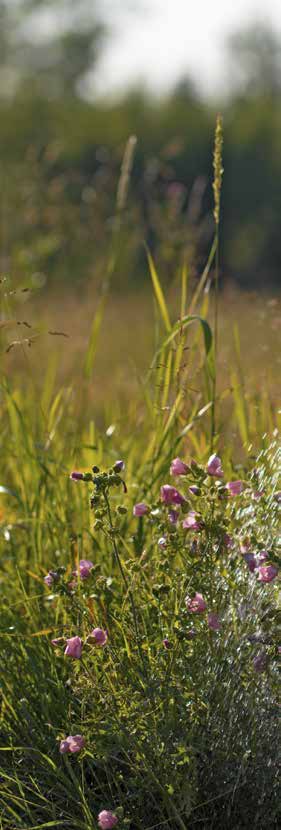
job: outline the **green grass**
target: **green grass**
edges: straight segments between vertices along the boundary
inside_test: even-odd
[[[50,323],[32,321],[31,337],[39,333],[30,349],[25,342],[4,354],[4,348],[15,338],[4,326],[1,388],[1,620],[0,830],[36,830],[46,827],[96,830],[98,813],[104,809],[114,810],[120,829],[278,827],[280,811],[276,757],[278,631],[278,579],[264,583],[251,573],[240,549],[247,546],[257,557],[266,548],[270,565],[278,567],[278,506],[280,444],[277,431],[275,372],[272,383],[266,368],[266,385],[258,389],[259,358],[248,371],[244,345],[250,333],[241,325],[241,314],[221,315],[216,360],[211,322],[214,316],[210,294],[203,293],[208,274],[203,272],[199,291],[192,295],[184,268],[171,301],[166,296],[154,263],[149,261],[154,300],[142,299],[149,321],[138,330],[131,299],[115,298],[115,321],[110,318],[112,306],[100,307],[88,325],[76,355],[75,336],[70,341],[49,335]],[[171,523],[160,495],[161,485],[174,483],[185,496],[176,526]],[[131,345],[136,364],[135,378],[118,390],[113,368],[116,354],[127,355]],[[72,734],[85,736],[85,746],[78,754],[59,754],[59,741]],[[206,475],[211,445],[223,459],[224,480]],[[64,655],[65,639],[79,635],[83,642],[81,660]],[[90,577],[68,586],[81,558],[93,561]],[[95,626],[108,630],[108,641],[103,649],[87,643],[87,636]],[[207,608],[200,615],[188,611],[185,596],[203,595]],[[169,473],[172,458],[180,456],[189,466],[178,482]],[[182,521],[193,510],[200,515],[200,530],[183,530]],[[124,459],[127,492],[111,471],[117,459]],[[241,495],[230,497],[224,483],[240,479],[244,483]],[[57,357],[69,362],[57,379],[51,345],[56,342]],[[18,299],[3,299],[6,320],[24,317],[9,305]],[[88,471],[93,481],[70,481],[71,469]],[[145,501],[150,512],[138,519],[133,514],[133,505]],[[221,628],[217,632],[208,627],[208,613],[218,613]],[[43,581],[49,569],[59,571],[59,579],[49,587]],[[80,329],[74,312],[68,316],[68,334]],[[240,316],[240,323],[233,335],[229,320]],[[257,672],[255,658],[264,660],[264,671]],[[215,432],[214,432],[214,377],[216,372]],[[52,332],[66,329],[52,320]],[[96,466],[106,474],[101,479],[91,468]],[[50,640],[62,637],[62,645],[53,646]],[[198,486],[197,496],[188,487]]]

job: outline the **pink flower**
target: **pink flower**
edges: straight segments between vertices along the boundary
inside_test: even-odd
[[[104,810],[99,813],[98,818],[98,824],[101,829],[102,830],[111,830],[118,822],[118,817],[110,811],[106,810]]]
[[[188,474],[189,468],[181,459],[177,457],[172,461],[170,469],[170,474],[174,476],[180,476]]]
[[[185,599],[185,602],[187,606],[188,611],[192,613],[201,613],[205,611],[207,607],[206,603],[201,594],[196,592],[194,598],[192,599],[187,596]]]
[[[172,486],[167,484],[161,487],[161,499],[165,505],[176,504],[180,505],[185,502],[185,498],[181,495],[177,489]]]
[[[244,485],[242,481],[238,480],[237,481],[229,482],[226,484],[226,488],[227,488],[231,496],[235,496],[241,494],[244,488]]]
[[[257,557],[257,560],[259,564],[260,565],[269,558],[269,555],[268,551],[264,550],[261,550]]]
[[[54,581],[54,577],[52,573],[50,571],[44,578],[44,583],[49,587],[51,587]]]
[[[91,571],[94,566],[92,562],[90,560],[82,559],[79,563],[78,567],[79,568],[72,572],[76,575],[78,575],[78,571],[79,571],[81,580],[85,579],[90,576]]]
[[[188,488],[189,490],[189,491],[192,495],[199,496],[200,494],[200,488],[196,485],[192,485]]]
[[[254,554],[249,552],[244,554],[243,555],[244,560],[248,567],[250,572],[253,573],[257,567],[258,567],[256,558]]]
[[[221,477],[223,477],[223,473],[222,464],[220,457],[215,454],[212,454],[209,459],[207,465],[207,471],[210,476]]]
[[[254,491],[252,495],[253,495],[253,499],[258,500],[260,500],[261,499],[265,492],[264,490],[260,490],[258,491]]]
[[[74,736],[69,736],[65,739],[60,742],[59,752],[62,754],[69,752],[74,753],[79,752],[84,747],[85,743],[85,738],[79,734]]]
[[[190,511],[182,523],[183,528],[188,530],[199,531],[204,527],[204,524],[201,519],[199,515],[194,511]]]
[[[266,653],[267,652],[261,652],[255,656],[253,660],[253,665],[254,671],[258,673],[262,673],[266,670],[268,662],[268,657]]]
[[[90,634],[87,638],[87,642],[100,647],[104,647],[106,644],[108,639],[108,635],[107,631],[100,628],[95,628]]]
[[[278,569],[276,566],[272,565],[268,565],[266,566],[260,566],[258,569],[259,573],[259,577],[258,578],[261,582],[268,583],[274,580],[278,574]]]
[[[224,543],[227,548],[232,548],[234,545],[234,541],[232,537],[228,534],[226,533],[224,536]]]
[[[118,460],[114,463],[113,468],[116,473],[118,473],[124,470],[125,468],[125,464],[123,460]]]
[[[138,504],[134,505],[133,511],[133,515],[137,517],[140,517],[148,513],[149,511],[149,506],[144,503],[136,503]]]
[[[168,638],[165,638],[163,641],[163,645],[166,650],[172,649],[172,645],[170,641],[169,642]]]
[[[73,658],[78,659],[81,657],[82,649],[82,641],[79,636],[75,636],[66,640],[67,644],[64,654]]]
[[[177,510],[171,509],[168,514],[168,518],[171,524],[176,524],[178,520],[179,516],[179,514]]]
[[[221,626],[221,623],[217,614],[212,612],[211,611],[208,615],[208,627],[213,630],[216,631],[220,630]]]
[[[250,548],[250,541],[249,537],[243,537],[245,538],[241,541],[240,546],[241,552],[244,553],[248,552]]]
[[[84,480],[84,474],[76,471],[72,471],[70,475],[70,479],[74,480],[75,481]]]

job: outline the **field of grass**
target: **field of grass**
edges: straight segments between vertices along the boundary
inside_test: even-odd
[[[278,377],[280,373],[280,299],[239,295],[229,288],[218,299],[213,290],[206,293],[207,275],[199,292],[189,286],[184,269],[166,295],[151,261],[146,292],[125,297],[110,292],[103,306],[97,295],[49,297],[46,309],[44,299],[11,295],[3,283],[1,415],[0,543],[1,635],[0,830],[40,830],[44,828],[156,830],[160,828],[278,828],[280,820],[280,794],[278,790],[278,660],[281,656],[278,623],[278,512],[280,508],[280,443],[278,431]]]

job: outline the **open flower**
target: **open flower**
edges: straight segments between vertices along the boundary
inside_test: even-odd
[[[108,810],[103,810],[99,813],[98,818],[98,824],[101,829],[102,830],[111,830],[118,822],[118,818],[115,814]]]
[[[66,650],[65,648],[64,654],[71,657],[75,659],[80,659],[82,651],[82,641],[79,636],[75,636],[66,640],[67,645],[66,646]]]
[[[182,523],[183,528],[188,530],[199,531],[203,529],[204,525],[204,524],[199,514],[194,511],[190,511],[185,518]]]
[[[79,568],[72,572],[76,575],[80,574],[80,579],[84,579],[88,578],[94,565],[92,564],[94,563],[89,560],[83,559],[79,562],[78,567]]]
[[[226,485],[226,487],[229,492],[231,496],[236,496],[241,494],[244,488],[244,483],[240,480],[236,480],[238,481],[228,482]]]
[[[85,743],[85,738],[80,735],[70,736],[60,742],[59,750],[61,754],[69,753],[75,753],[80,751],[84,747]]]
[[[99,646],[100,647],[104,647],[106,644],[108,639],[108,635],[107,631],[102,629],[103,628],[94,628],[90,634],[87,638],[87,642],[93,645]]]
[[[212,454],[209,459],[207,465],[207,471],[210,476],[219,477],[223,477],[223,473],[222,464],[220,457],[215,454]]]
[[[149,512],[149,508],[147,504],[141,502],[134,505],[133,511],[133,515],[137,517],[140,517],[148,513]]]
[[[168,484],[161,486],[161,499],[165,505],[177,504],[180,505],[185,503],[185,499],[176,488]]]
[[[181,459],[177,457],[177,458],[173,459],[171,465],[170,470],[170,474],[174,476],[180,476],[188,474],[189,468]]]
[[[278,569],[276,566],[272,565],[268,565],[264,566],[261,566],[258,568],[259,574],[258,578],[261,582],[266,583],[268,583],[272,581],[277,577],[278,573]]]
[[[188,595],[185,599],[185,601],[188,611],[192,613],[202,613],[206,610],[207,606],[205,601],[202,595],[201,594],[196,592],[195,597],[191,599]]]

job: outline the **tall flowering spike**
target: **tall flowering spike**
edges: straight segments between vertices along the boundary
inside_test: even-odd
[[[225,485],[228,491],[231,496],[236,496],[241,494],[244,488],[244,486],[243,481],[239,480],[235,480],[237,481],[229,482]]]
[[[133,511],[133,515],[136,517],[140,517],[145,515],[149,512],[149,508],[147,504],[142,502],[134,505]]]
[[[207,471],[210,476],[213,476],[219,478],[223,477],[223,473],[222,464],[220,457],[215,454],[212,454],[209,459],[207,463]]]
[[[192,613],[202,613],[206,610],[207,606],[207,605],[201,593],[196,592],[195,597],[191,599],[188,595],[185,599],[186,607],[187,605],[187,610]]]
[[[261,566],[258,568],[259,574],[258,578],[261,582],[265,583],[269,583],[275,579],[277,577],[278,573],[278,569],[276,566],[272,565],[269,565],[265,566]]]
[[[208,615],[208,627],[213,630],[216,631],[220,630],[221,626],[221,623],[217,614],[212,612],[211,611]]]
[[[176,488],[168,484],[162,486],[160,492],[163,503],[167,505],[175,504],[182,505],[186,501],[184,497],[179,492]]]
[[[70,479],[74,480],[75,481],[84,480],[84,474],[80,472],[74,471],[70,473]]]
[[[214,178],[213,182],[214,202],[214,218],[217,227],[219,225],[220,215],[220,209],[221,193],[223,169],[222,162],[223,134],[223,124],[222,117],[219,113],[217,117],[215,135],[215,140],[213,164]]]
[[[189,471],[189,467],[178,457],[174,459],[173,458],[170,469],[170,474],[174,476],[179,476],[186,475]]]
[[[101,827],[101,830],[110,830],[114,827],[115,827],[118,822],[118,818],[115,814],[108,810],[103,810],[99,813],[98,818],[98,824],[100,829]]]
[[[71,657],[75,659],[80,659],[82,652],[82,641],[79,636],[75,636],[66,640],[67,645],[64,654]]]
[[[90,634],[87,638],[87,642],[88,642],[93,645],[99,646],[100,647],[104,647],[106,644],[108,639],[108,635],[107,631],[100,628],[94,628]]]
[[[59,750],[62,755],[68,752],[72,753],[76,753],[80,751],[84,748],[85,744],[85,738],[79,734],[74,736],[69,736],[65,739],[60,742]]]

